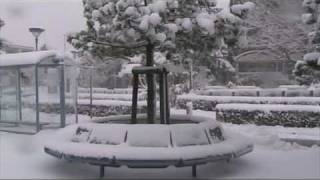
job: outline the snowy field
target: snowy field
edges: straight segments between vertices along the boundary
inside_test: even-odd
[[[312,129],[302,128],[264,127],[259,127],[252,125],[238,125],[224,124],[225,128],[245,134],[255,142],[255,148],[253,152],[229,163],[225,162],[220,162],[199,166],[198,171],[198,178],[272,178],[301,179],[309,178],[320,179],[320,146],[307,147],[284,142],[279,139],[279,134],[290,133],[307,136],[320,137],[320,130],[316,128]],[[44,153],[43,149],[43,145],[53,134],[57,130],[45,130],[33,136],[15,134],[0,132],[0,178],[6,179],[37,178],[45,179],[68,178],[97,178],[99,174],[99,167],[76,163],[69,163],[50,156]],[[187,179],[191,178],[191,168],[179,168],[171,167],[164,169],[129,169],[125,167],[119,168],[106,168],[106,178],[126,178],[131,177],[147,179],[154,178],[180,178]],[[195,114],[201,114],[205,116],[213,116],[213,112],[194,111]],[[177,113],[185,113],[185,111],[174,111]]]

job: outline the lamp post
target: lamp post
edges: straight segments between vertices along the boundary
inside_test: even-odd
[[[4,21],[0,18],[0,30],[1,32],[1,28],[5,25]],[[1,37],[0,40],[0,50],[2,45]]]
[[[1,31],[1,27],[5,25],[4,21],[1,19],[0,20],[0,29]]]
[[[40,28],[29,28],[29,30],[35,38],[35,41],[36,51],[38,51],[38,39],[41,33],[45,31],[44,29]]]

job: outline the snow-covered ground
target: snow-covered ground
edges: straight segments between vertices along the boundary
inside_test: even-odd
[[[229,163],[225,162],[221,162],[204,165],[199,167],[199,178],[285,178],[289,179],[296,178],[320,178],[320,148],[315,146],[310,148],[293,145],[291,148],[273,148],[272,146],[260,145],[256,145],[254,152],[240,158]],[[93,166],[76,163],[70,163],[56,159],[48,155],[43,152],[43,144],[54,132],[54,130],[46,130],[34,136],[21,135],[5,133],[0,133],[0,178],[15,178],[13,179],[28,178],[96,178],[98,175],[98,168]],[[176,168],[172,167],[165,169],[130,169],[123,167],[121,168],[107,168],[107,178],[123,178],[128,177],[151,178],[191,178],[191,172],[190,168]]]
[[[229,163],[225,162],[220,162],[199,166],[198,173],[198,178],[272,178],[301,179],[309,178],[320,179],[320,146],[307,147],[284,142],[280,140],[278,135],[282,133],[311,136],[316,137],[320,137],[320,132],[319,128],[310,129],[306,128],[260,127],[249,125],[241,125],[223,124],[225,128],[247,135],[250,138],[255,142],[255,148],[253,152]],[[99,171],[98,167],[77,163],[69,163],[50,156],[44,153],[43,149],[43,145],[53,134],[57,130],[45,130],[35,135],[22,135],[0,132],[0,177],[5,179],[12,178],[16,179],[25,178],[44,178],[48,179],[59,178],[97,178]],[[106,168],[107,172],[107,178],[126,178],[130,177],[141,178],[181,178],[186,179],[191,178],[191,168],[179,168],[171,167],[164,169],[129,169],[125,167],[119,168]],[[193,111],[193,114],[214,117],[214,112]],[[178,110],[174,110],[175,113],[185,113],[185,111]]]

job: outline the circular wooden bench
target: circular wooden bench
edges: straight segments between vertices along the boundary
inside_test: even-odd
[[[58,131],[56,139],[45,145],[45,152],[58,158],[74,162],[74,161],[88,163],[94,165],[100,166],[100,176],[104,177],[104,170],[106,166],[115,167],[126,166],[130,168],[165,168],[169,166],[182,167],[188,166],[192,167],[192,175],[196,176],[196,166],[221,160],[230,160],[250,152],[253,150],[253,144],[245,138],[240,135],[224,131],[219,123],[212,120],[199,123],[177,124],[166,125],[154,124],[104,124],[92,123],[72,125]]]

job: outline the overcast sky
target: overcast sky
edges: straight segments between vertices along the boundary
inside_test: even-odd
[[[25,45],[34,47],[34,38],[28,30],[29,27],[41,27],[45,29],[45,31],[40,37],[40,47],[45,43],[50,47],[54,49],[63,50],[64,48],[64,35],[70,32],[76,32],[85,28],[85,20],[83,17],[82,0],[0,0],[0,18],[5,21],[5,25],[0,32],[0,37],[17,44]],[[72,48],[68,44],[67,49]]]

